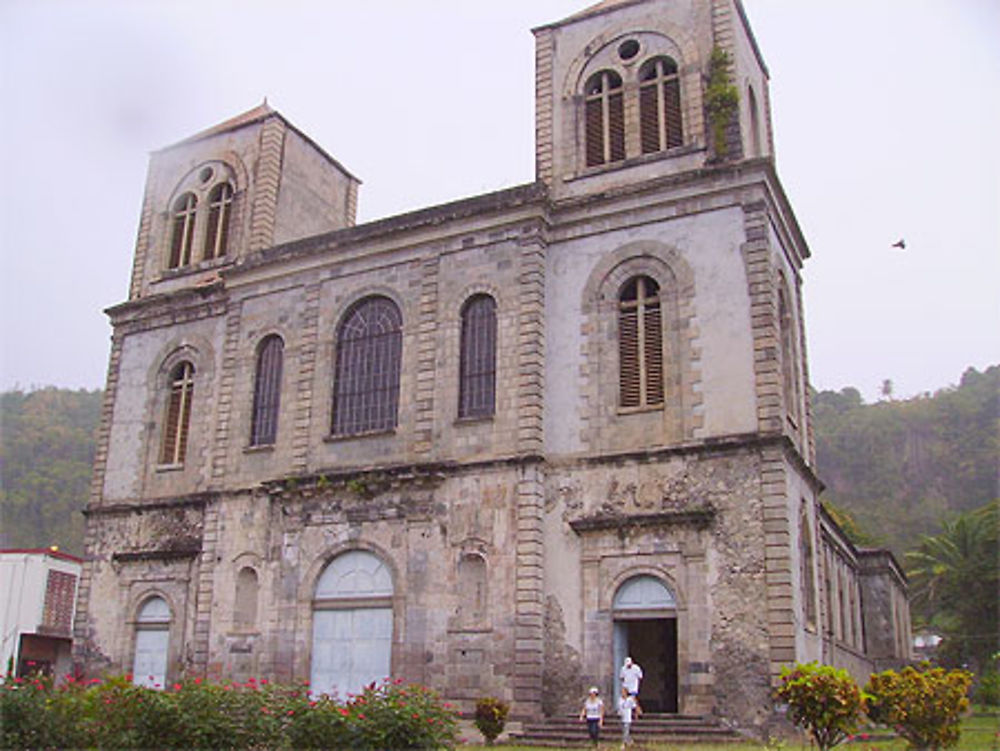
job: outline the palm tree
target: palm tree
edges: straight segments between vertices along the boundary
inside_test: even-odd
[[[907,553],[908,573],[911,583],[911,603],[932,625],[940,629],[945,639],[941,649],[942,658],[946,661],[978,667],[998,648],[998,596],[1000,551],[998,529],[1000,525],[1000,500],[961,515],[944,523],[941,534],[921,536],[917,550]]]

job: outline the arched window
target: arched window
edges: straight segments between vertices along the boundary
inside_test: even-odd
[[[683,141],[680,95],[680,86],[676,62],[668,57],[657,57],[645,62],[639,72],[640,87],[639,91],[640,133],[642,153],[650,153],[662,151],[682,145]]]
[[[160,463],[166,465],[176,465],[183,464],[187,447],[194,381],[194,367],[190,362],[184,361],[175,366],[171,374],[161,444]]]
[[[816,628],[816,602],[813,547],[808,515],[804,503],[800,513],[799,527],[800,557],[800,577],[801,595],[804,605],[804,617],[807,627]]]
[[[180,196],[174,203],[173,212],[172,232],[169,268],[179,268],[191,264],[191,259],[197,201],[196,195],[189,192]]]
[[[134,684],[155,688],[162,688],[166,685],[169,645],[169,631],[171,616],[168,604],[162,597],[154,596],[146,600],[140,608],[136,620],[135,651],[132,671]]]
[[[253,630],[257,624],[258,594],[259,586],[257,572],[252,568],[248,566],[241,568],[237,575],[235,588],[234,627],[238,630]]]
[[[256,365],[250,446],[271,445],[275,443],[278,425],[283,362],[283,340],[278,335],[269,335],[259,345]]]
[[[787,415],[797,425],[799,421],[800,394],[798,372],[798,350],[795,340],[795,326],[784,285],[783,282],[778,288],[779,327],[780,325],[783,386],[783,392]]]
[[[664,404],[664,375],[663,336],[659,288],[656,282],[647,276],[638,276],[626,282],[619,296],[619,354],[620,376],[620,403],[622,407],[650,407]]]
[[[341,325],[337,338],[332,431],[335,435],[342,435],[395,428],[397,422],[402,337],[400,312],[392,301],[384,297],[370,297],[361,301],[352,308]]]
[[[217,184],[209,193],[209,208],[207,226],[205,235],[204,256],[206,260],[225,256],[227,249],[231,208],[233,197],[233,189],[229,182]]]
[[[313,632],[310,685],[312,691],[345,697],[348,692],[358,692],[365,685],[390,676],[393,627],[392,597],[394,588],[389,570],[378,557],[366,551],[353,550],[336,557],[325,569],[318,580],[313,605]]]
[[[588,167],[623,160],[625,156],[624,113],[622,79],[616,72],[604,69],[592,75],[587,81],[584,94],[585,120],[586,162]]]
[[[762,148],[760,126],[760,117],[756,97],[752,86],[748,86],[748,104],[750,124],[751,156],[757,157],[762,155]]]
[[[495,406],[496,343],[497,325],[495,300],[487,295],[475,295],[463,305],[461,319],[459,406],[459,417],[482,417],[494,414]]]

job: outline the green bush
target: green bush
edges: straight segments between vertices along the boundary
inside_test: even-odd
[[[981,674],[973,694],[974,700],[978,703],[983,705],[995,707],[1000,706],[1000,672],[994,669],[988,669]]]
[[[487,745],[493,745],[494,741],[503,731],[509,710],[509,705],[501,700],[493,697],[487,697],[477,700],[474,721],[477,728],[484,737]]]
[[[958,743],[960,714],[970,706],[967,695],[972,679],[971,673],[963,670],[948,670],[925,663],[916,668],[908,666],[898,673],[891,670],[872,675],[866,691],[871,694],[869,716],[875,722],[893,727],[900,736],[906,739],[910,748],[922,751],[933,751],[954,746]]]
[[[788,716],[794,724],[807,730],[812,736],[821,751],[827,751],[847,739],[856,729],[865,709],[866,698],[848,672],[844,670],[813,662],[783,669],[781,676],[781,684],[776,692],[778,698],[788,704]]]
[[[264,680],[221,684],[194,679],[178,682],[161,691],[133,685],[127,675],[82,684],[68,679],[56,689],[49,680],[6,679],[0,687],[0,747],[13,750],[55,748],[146,749],[266,749],[274,751],[285,749],[433,749],[454,747],[457,733],[455,713],[431,690],[399,681],[367,686],[362,693],[341,704],[325,696],[312,698],[306,686],[273,685]]]

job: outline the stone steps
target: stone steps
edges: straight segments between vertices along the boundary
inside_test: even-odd
[[[716,743],[737,743],[746,739],[712,718],[701,716],[645,713],[632,723],[632,738],[638,743],[668,742],[681,743],[711,742]],[[560,748],[589,746],[586,724],[573,715],[525,721],[520,732],[510,734],[510,741],[534,746]],[[618,741],[621,737],[621,722],[617,714],[607,714],[601,734],[602,742]]]

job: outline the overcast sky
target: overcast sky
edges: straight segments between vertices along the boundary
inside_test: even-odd
[[[588,0],[328,0],[268,2],[194,2],[190,0],[0,0],[0,344],[0,387],[104,387],[110,331],[103,309],[125,299],[149,153],[258,104],[264,98],[362,180],[358,218],[361,222],[533,180],[533,28],[586,8]],[[965,367],[1000,363],[1000,5],[996,0],[744,0],[769,71],[778,170],[810,246],[804,285],[811,381],[819,390],[857,386],[869,401],[876,399],[883,379],[892,379],[897,398],[956,384]],[[905,237],[905,252],[890,246]]]

